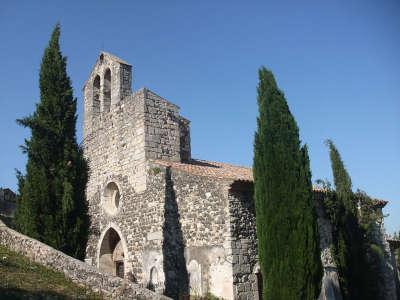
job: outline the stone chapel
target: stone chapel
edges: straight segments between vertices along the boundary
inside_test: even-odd
[[[175,298],[181,295],[204,295],[209,294],[226,299],[258,299],[261,292],[261,281],[257,259],[255,211],[252,195],[252,173],[250,168],[239,167],[226,164],[195,159],[191,158],[190,122],[179,114],[179,107],[146,88],[132,91],[132,65],[106,52],[101,52],[84,87],[84,152],[89,162],[90,173],[87,191],[91,224],[86,261],[104,271],[139,283],[148,288]]]

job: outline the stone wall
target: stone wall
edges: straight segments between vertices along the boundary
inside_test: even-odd
[[[83,262],[73,258],[42,243],[19,233],[7,227],[0,221],[0,244],[5,246],[11,250],[24,255],[34,261],[50,268],[64,273],[66,277],[79,284],[82,284],[97,292],[101,292],[113,299],[168,299],[129,281],[99,272],[98,269],[91,266]]]
[[[155,251],[161,252],[162,240],[162,228],[164,221],[165,178],[165,174],[155,168],[146,170],[154,175],[149,177],[148,187],[145,192],[136,193],[134,187],[129,180],[129,176],[124,176],[117,173],[114,175],[109,175],[104,182],[115,182],[119,188],[120,200],[117,211],[114,215],[107,213],[103,207],[102,202],[103,186],[99,185],[90,198],[88,198],[89,204],[89,213],[91,217],[91,226],[89,240],[87,248],[87,259],[91,260],[93,265],[99,267],[99,250],[105,233],[111,228],[116,231],[124,242],[126,250],[124,256],[125,274],[131,273],[136,278],[137,282],[147,283],[150,270],[143,267],[143,261],[146,259],[154,263],[151,267],[155,265],[162,265],[162,260],[156,255],[149,255]]]
[[[191,148],[190,127],[190,121],[182,117],[180,117],[180,123],[179,121],[180,131],[180,153],[181,161],[184,162],[188,162],[191,158]]]
[[[233,299],[233,275],[231,225],[228,191],[232,182],[188,174],[150,161],[147,167],[148,181],[146,191],[136,194],[126,176],[113,176],[107,179],[116,183],[120,189],[121,198],[117,215],[108,215],[101,206],[101,189],[88,201],[92,222],[91,233],[87,250],[87,259],[95,266],[99,266],[99,250],[106,232],[111,228],[117,231],[126,246],[124,258],[126,277],[131,273],[137,282],[176,298],[181,294],[191,294],[204,295],[208,292],[227,299]],[[244,239],[240,241],[242,254],[240,263],[248,262],[254,256],[255,248]],[[252,255],[246,255],[244,251],[250,251]],[[255,263],[251,260],[251,269]],[[249,198],[242,198],[247,202]]]
[[[316,207],[317,219],[319,235],[319,243],[321,251],[321,260],[323,268],[323,274],[321,290],[318,300],[341,300],[342,296],[340,288],[338,270],[335,262],[334,261],[332,250],[331,248],[333,244],[332,231],[332,227],[328,217],[325,213],[322,202],[324,198],[324,194],[320,192],[314,192],[314,198]]]
[[[134,94],[125,98],[112,107],[110,112],[102,114],[92,117],[93,122],[89,134],[84,135],[84,154],[88,158],[90,171],[89,181],[87,187],[87,198],[92,197],[99,187],[104,187],[108,177],[114,174],[123,174],[129,178],[130,183],[136,191],[141,191],[145,189],[146,185],[146,175],[145,154],[144,147],[145,143],[144,132],[144,91],[140,90]]]
[[[253,190],[252,183],[246,182],[234,182],[229,192],[229,201],[231,225],[232,264],[233,268],[233,275],[234,295],[235,299],[258,299],[261,294],[259,290],[261,283],[260,271],[258,265],[256,229],[255,210],[255,205],[253,199]]]
[[[179,108],[175,105],[169,102],[147,89],[144,89],[145,105],[144,111],[145,111],[144,119],[145,131],[145,144],[146,158],[151,159],[165,159],[175,161],[181,161],[181,157],[180,155],[181,149],[180,145],[181,137],[180,131],[181,127],[181,119],[179,115]]]
[[[163,159],[178,161],[190,159],[190,132],[189,121],[180,116],[178,107],[147,89],[143,88],[133,93],[130,88],[131,82],[131,66],[110,54],[102,53],[94,66],[89,78],[84,87],[84,153],[89,160],[90,172],[91,170],[88,186],[88,196],[92,195],[95,185],[100,185],[104,183],[104,179],[111,174],[122,174],[127,175],[136,192],[141,192],[145,190],[147,177],[146,171],[146,159]],[[111,82],[107,83],[105,74],[111,70]],[[105,105],[107,96],[111,98],[111,102]],[[95,80],[99,80],[99,86],[94,88]],[[105,93],[109,90],[110,94]]]
[[[229,210],[228,199],[228,190],[230,185],[230,181],[218,180],[201,176],[197,176],[173,169],[171,171],[171,181],[173,185],[174,195],[178,210],[184,248],[184,253],[190,280],[191,294],[204,295],[209,292],[216,296],[228,299],[233,299],[232,265],[231,258],[231,240]]]

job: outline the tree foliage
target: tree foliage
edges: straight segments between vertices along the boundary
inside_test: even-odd
[[[397,267],[399,271],[400,269],[400,248],[399,248],[398,249],[397,248],[395,252]],[[394,232],[394,239],[395,239],[399,240],[400,238],[400,230],[398,233]]]
[[[333,226],[333,247],[335,259],[338,269],[341,288],[344,299],[379,299],[382,292],[379,288],[378,284],[382,279],[380,276],[382,268],[382,246],[377,244],[375,237],[377,232],[377,212],[373,207],[373,200],[364,193],[360,191],[353,193],[352,188],[351,179],[345,167],[338,150],[331,140],[327,140],[327,144],[329,148],[335,191],[329,190],[326,195],[325,204],[325,208]],[[357,202],[361,208],[357,208]]]
[[[71,83],[66,71],[66,58],[62,56],[59,44],[60,26],[56,25],[48,45],[44,52],[41,64],[39,84],[40,88],[40,100],[33,114],[17,121],[21,125],[31,130],[31,136],[22,147],[28,158],[25,176],[18,172],[19,196],[17,201],[16,222],[17,228],[22,232],[68,254],[81,259],[84,257],[89,225],[88,210],[85,194],[85,189],[88,175],[88,168],[81,149],[77,144],[75,132],[76,122],[76,98],[74,98]]]
[[[259,71],[258,99],[259,115],[257,122],[258,127],[255,135],[253,172],[254,176],[257,230],[259,255],[263,282],[263,291],[264,299],[316,299],[319,293],[322,271],[319,250],[316,217],[312,195],[311,176],[307,147],[300,147],[299,130],[286,102],[284,95],[278,88],[272,73],[263,67]]]

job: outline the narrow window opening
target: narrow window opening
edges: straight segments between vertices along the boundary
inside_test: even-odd
[[[97,75],[94,80],[93,83],[93,98],[92,109],[94,114],[96,114],[100,113],[100,77],[101,76]]]
[[[103,108],[105,112],[109,112],[110,111],[111,103],[111,72],[109,68],[105,71],[104,77],[103,96]]]

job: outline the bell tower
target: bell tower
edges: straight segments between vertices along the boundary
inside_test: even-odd
[[[93,122],[97,122],[96,119],[108,113],[112,110],[114,105],[120,101],[125,97],[131,95],[132,75],[132,66],[118,57],[105,52],[101,52],[92,70],[90,75],[83,88],[84,96],[84,137],[91,132]]]

